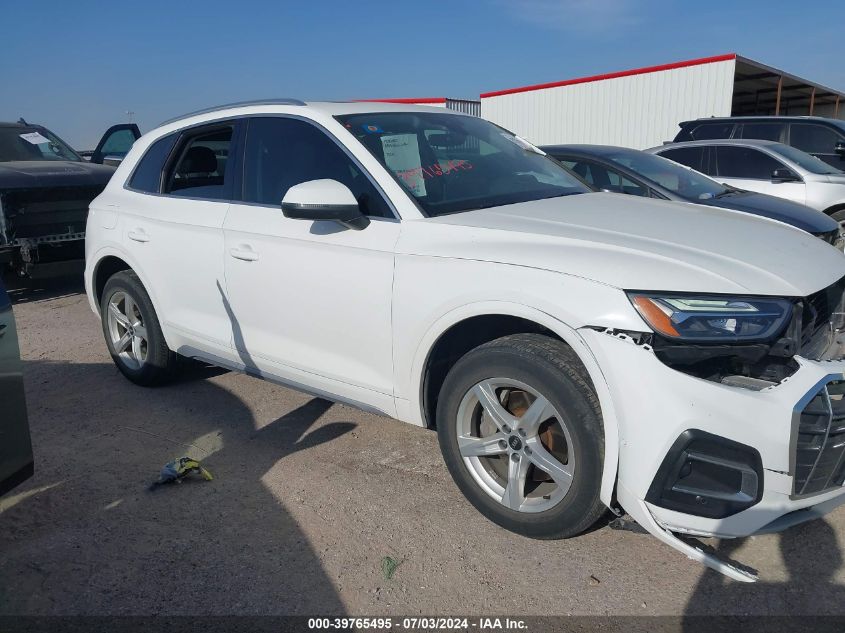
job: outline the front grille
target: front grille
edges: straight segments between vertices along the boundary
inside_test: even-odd
[[[9,239],[19,239],[59,234],[85,232],[89,203],[103,190],[103,185],[95,186],[61,187],[12,190],[3,193],[2,205],[8,224]]]
[[[793,495],[798,496],[816,494],[842,485],[845,480],[845,411],[845,380],[836,380],[826,384],[800,412],[797,429],[797,441],[795,445]]]

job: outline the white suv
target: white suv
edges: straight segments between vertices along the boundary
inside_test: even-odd
[[[86,287],[115,364],[126,377],[140,385],[156,385],[174,374],[178,355],[196,358],[437,430],[447,468],[471,504],[506,529],[537,538],[570,537],[588,528],[608,509],[628,514],[662,541],[737,579],[755,578],[676,537],[676,533],[735,537],[782,528],[822,514],[845,502],[845,407],[841,340],[845,258],[831,246],[784,223],[719,209],[588,191],[582,182],[523,139],[481,119],[439,109],[366,103],[306,103],[291,100],[220,107],[168,122],[137,141],[103,193],[92,204],[88,221]]]

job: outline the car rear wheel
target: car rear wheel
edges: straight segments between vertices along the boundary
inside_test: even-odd
[[[469,352],[455,364],[444,382],[438,403],[437,425],[441,449],[449,471],[461,491],[482,514],[508,530],[538,539],[564,538],[574,536],[590,527],[606,510],[599,498],[603,461],[603,428],[596,394],[580,360],[566,343],[540,335],[520,334],[501,338]]]
[[[121,271],[112,276],[106,283],[101,300],[101,316],[104,335],[112,359],[121,373],[134,383],[145,386],[151,386],[163,383],[172,377],[178,356],[167,347],[156,313],[148,294],[135,273],[131,271]]]

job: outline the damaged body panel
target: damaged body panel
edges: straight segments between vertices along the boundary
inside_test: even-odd
[[[69,147],[42,126],[0,123],[0,266],[11,268],[21,276],[43,276],[81,272],[84,268],[84,240],[89,203],[102,191],[114,172],[114,168],[84,161]]]

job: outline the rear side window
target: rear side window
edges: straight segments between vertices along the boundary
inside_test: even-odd
[[[736,147],[720,146],[715,149],[718,173],[719,177],[739,178],[765,180],[771,180],[773,171],[785,167],[782,163],[762,152],[752,148],[744,147]]]
[[[790,132],[790,145],[805,152],[815,154],[833,154],[835,146],[837,142],[842,142],[845,138],[834,130],[826,126],[811,124],[792,124]]]
[[[660,152],[660,156],[689,167],[695,170],[707,174],[705,157],[707,149],[706,147],[681,147],[683,148],[671,149]]]
[[[730,138],[734,125],[733,123],[707,123],[699,125],[692,130],[691,135],[694,140],[700,140],[721,139]]]
[[[753,123],[746,123],[742,124],[738,137],[748,139],[770,140],[779,142],[783,139],[785,128],[785,124],[779,123],[757,122]]]
[[[170,169],[166,179],[165,193],[180,196],[219,200],[231,200],[233,174],[227,169],[234,133],[234,125],[224,125],[207,128],[193,132],[182,144],[178,152],[178,158]]]
[[[308,181],[322,179],[332,179],[346,185],[354,195],[362,212],[366,215],[378,217],[395,217],[381,194],[353,160],[323,131],[311,124],[297,119],[281,117],[256,117],[249,120],[244,156],[244,201],[270,205],[279,205],[290,187]]]
[[[179,134],[171,134],[160,139],[153,143],[138,163],[129,183],[129,187],[139,191],[151,193],[159,193],[162,173],[165,163]]]

